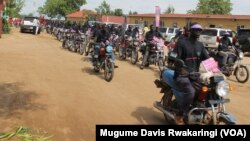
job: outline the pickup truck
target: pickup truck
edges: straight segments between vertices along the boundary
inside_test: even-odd
[[[25,31],[28,32],[26,31],[31,32],[34,34],[35,34],[35,30],[34,29],[35,24],[34,21],[33,23],[34,19],[39,19],[36,17],[27,16],[25,17],[24,17],[21,23],[20,30],[21,34],[22,33]],[[39,35],[40,31],[39,29],[38,33]],[[38,28],[40,29],[40,27]]]

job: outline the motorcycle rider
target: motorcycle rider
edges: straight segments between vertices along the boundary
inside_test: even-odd
[[[227,32],[226,31],[223,35],[223,36],[220,41],[218,49],[218,52],[219,50],[218,54],[223,57],[222,64],[224,67],[227,63],[227,60],[230,53],[231,55],[230,48],[232,45],[230,38],[229,40],[229,35],[231,35]]]
[[[87,51],[85,52],[85,56],[88,56],[89,53],[91,48],[94,44],[94,41],[97,31],[101,29],[101,25],[96,23],[95,25],[89,26],[88,27],[87,36],[88,34],[87,38],[88,42],[87,47]]]
[[[95,35],[95,42],[96,44],[100,44],[101,45],[102,43],[106,43],[106,41],[110,39],[110,33],[109,33],[107,28],[105,24],[104,24],[100,26],[102,27],[101,28],[100,30],[96,30]],[[95,47],[94,54],[99,56],[99,48]],[[114,51],[113,53],[112,51],[112,60],[115,61]],[[114,65],[115,68],[118,68],[118,66]]]
[[[127,40],[125,39],[129,39],[127,38],[132,37],[133,33],[132,27],[133,26],[129,25],[127,30],[126,30],[124,35],[125,35],[122,42],[122,46],[124,47],[128,47]],[[123,48],[121,48],[120,52],[121,55],[122,53],[121,52],[123,52]]]
[[[206,50],[202,43],[197,40],[199,37],[202,30],[203,29],[201,25],[197,23],[195,23],[191,25],[190,30],[190,36],[187,38],[182,39],[177,42],[174,51],[177,55],[176,58],[183,60],[188,69],[187,71],[183,71],[185,70],[180,68],[174,71],[169,69],[165,70],[162,75],[163,80],[173,88],[179,90],[179,92],[178,93],[174,93],[176,97],[178,103],[180,107],[180,113],[176,113],[175,120],[176,124],[184,124],[183,118],[187,115],[190,105],[193,101],[195,94],[195,90],[190,81],[188,76],[189,72],[198,72],[201,61],[202,61],[209,58],[208,52]]]
[[[125,31],[125,35],[129,36],[127,37],[132,36],[133,32],[132,30],[132,26],[130,25],[129,25],[127,30]]]
[[[162,35],[161,34],[158,30],[159,29],[154,26],[155,25],[150,25],[150,31],[147,32],[145,36],[145,39],[146,45],[144,49],[141,48],[141,51],[143,55],[143,61],[141,67],[140,65],[140,69],[143,69],[146,64],[148,58],[147,58],[149,54],[150,47],[154,45],[150,42],[152,41],[154,37],[162,38],[163,39]]]
[[[134,38],[136,38],[138,36],[139,38],[139,31],[138,27],[136,27],[133,29],[132,36]]]

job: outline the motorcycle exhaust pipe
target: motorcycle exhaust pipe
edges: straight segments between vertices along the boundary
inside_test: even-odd
[[[163,108],[160,102],[156,101],[155,103],[154,101],[154,107],[158,109],[159,110],[172,119],[174,119],[174,115],[168,111]]]

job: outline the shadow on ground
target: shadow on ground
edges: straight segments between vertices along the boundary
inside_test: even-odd
[[[22,90],[22,83],[2,83],[4,84],[0,84],[0,117],[4,118],[8,118],[13,117],[18,118],[21,113],[21,112],[29,110],[33,111],[34,110],[44,110],[46,109],[46,105],[41,104],[33,102],[38,98],[38,94],[37,94],[34,92]]]
[[[82,71],[85,75],[87,72],[87,74],[96,76],[97,77],[103,80],[104,80],[104,75],[102,70],[99,72],[95,72],[93,68],[94,67],[90,68],[92,67],[85,67],[81,69],[83,70]]]
[[[130,114],[137,119],[140,123],[141,124],[166,124],[166,122],[164,118],[163,114],[162,114],[159,112],[154,111],[153,108],[141,107],[137,107],[135,111]],[[156,120],[157,122],[157,123],[155,122]]]

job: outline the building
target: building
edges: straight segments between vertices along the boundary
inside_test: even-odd
[[[163,27],[182,27],[192,22],[196,22],[200,23],[203,27],[216,27],[227,28],[231,29],[235,31],[237,30],[237,26],[248,28],[250,28],[250,15],[221,15],[201,14],[161,14],[160,17],[160,25]],[[155,22],[155,14],[138,14],[136,15],[130,15],[128,16],[130,20],[131,23],[143,23],[149,26],[150,24],[154,24]]]
[[[82,23],[86,22],[89,18],[92,19],[90,18],[95,18],[96,16],[96,12],[89,10],[83,10],[79,11],[76,12],[72,13],[71,13],[67,15],[66,16],[66,20],[68,21],[75,22],[80,23],[78,22]]]
[[[83,23],[87,21],[87,20],[94,21],[109,23],[113,23],[122,24],[125,22],[125,17],[123,16],[104,15],[100,15],[96,14],[96,12],[88,10],[81,10],[83,11],[78,11],[67,15],[66,18],[67,16],[67,21],[70,21],[80,23],[78,22]],[[127,21],[129,21],[128,19]]]
[[[106,23],[110,23],[123,24],[125,21],[125,17],[124,16],[120,16],[106,15],[103,15],[99,16],[99,18],[97,20],[99,19],[100,22]],[[129,19],[127,22],[129,23]]]
[[[2,29],[2,17],[4,8],[5,0],[0,0],[0,37],[1,39]]]

